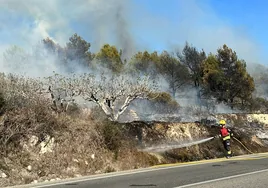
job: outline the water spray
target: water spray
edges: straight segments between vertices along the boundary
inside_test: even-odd
[[[169,150],[181,148],[188,147],[193,145],[197,145],[211,140],[215,137],[210,137],[208,138],[207,138],[195,141],[179,144],[167,144],[155,146],[148,147],[141,150],[141,151],[148,152],[156,152],[154,153],[163,152]]]

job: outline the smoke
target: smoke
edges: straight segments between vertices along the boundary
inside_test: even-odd
[[[29,56],[33,56],[33,46],[39,44],[42,39],[49,37],[53,39],[57,43],[64,47],[70,36],[76,33],[81,36],[87,41],[91,43],[91,47],[90,51],[98,51],[101,46],[106,43],[111,43],[115,45],[120,49],[123,49],[123,57],[127,58],[134,53],[135,47],[134,41],[129,30],[129,24],[126,11],[129,11],[130,3],[118,0],[112,0],[108,3],[104,0],[84,0],[70,1],[60,0],[56,1],[52,0],[44,1],[40,1],[30,0],[26,2],[18,0],[0,0],[1,5],[0,12],[0,30],[1,38],[0,53],[3,54],[8,47],[12,45],[16,45],[24,50]],[[35,75],[44,76],[44,67],[51,72],[56,71],[62,73],[61,67],[58,67],[58,60],[54,54],[46,55],[46,59],[42,58],[36,58],[26,61],[29,65],[25,71],[30,76]],[[0,67],[3,72],[16,72],[16,70],[8,69],[4,66],[5,62],[1,56]],[[38,65],[44,64],[38,68],[34,61],[39,62]],[[77,67],[77,62],[72,62],[73,67]]]
[[[17,34],[16,38],[21,39],[36,39],[42,37],[41,39],[52,35],[62,46],[67,41],[69,36],[76,32],[77,27],[87,27],[79,30],[83,32],[90,32],[86,35],[93,35],[91,39],[95,39],[95,41],[100,41],[109,42],[111,36],[106,35],[120,25],[122,31],[128,31],[125,24],[120,24],[125,22],[121,11],[127,9],[127,4],[119,0],[112,0],[108,3],[103,0],[87,0],[67,1],[61,0],[55,1],[51,0],[45,1],[40,1],[30,0],[26,2],[17,0],[1,0],[1,10],[4,10],[1,16],[1,29],[7,29],[11,32]],[[117,40],[121,40],[122,32],[118,34],[116,32],[112,32],[112,36],[116,36]],[[10,17],[4,15],[11,15],[11,18],[10,22],[6,22]],[[85,31],[86,29],[90,30]]]
[[[48,76],[54,71],[60,73],[64,73],[64,69],[59,63],[59,57],[46,51],[40,44],[41,39],[49,37],[64,47],[69,38],[72,34],[77,33],[87,41],[91,43],[90,51],[97,52],[104,43],[114,44],[118,48],[123,50],[123,59],[127,59],[138,50],[169,50],[182,49],[186,40],[198,48],[202,48],[207,52],[214,52],[225,43],[237,52],[239,58],[245,59],[250,64],[257,62],[261,63],[260,54],[260,45],[249,35],[243,29],[232,26],[218,16],[213,10],[207,1],[185,0],[168,3],[164,2],[153,2],[149,7],[153,7],[157,4],[161,6],[174,6],[169,8],[177,7],[175,13],[170,13],[171,17],[167,17],[157,14],[149,8],[145,6],[145,2],[136,3],[131,1],[115,0],[80,0],[73,1],[59,0],[38,1],[34,0],[23,1],[21,0],[0,0],[1,5],[0,10],[0,34],[1,38],[0,51],[0,55],[4,52],[12,45],[16,45],[22,49],[25,57],[22,62],[21,57],[15,56],[7,63],[2,56],[0,60],[0,67],[1,71],[23,74],[36,77]],[[199,100],[198,91],[188,88],[183,91],[179,91],[178,102],[181,106],[185,107],[189,106],[193,109],[200,109],[199,107],[212,101]],[[214,112],[222,113],[233,112],[230,108],[222,104],[219,105],[214,102]],[[70,65],[75,72],[83,72],[83,67],[78,67],[78,62],[74,61]],[[163,91],[168,91],[167,83],[163,80],[159,79],[160,87]],[[36,56],[36,44],[42,55]],[[9,66],[14,63],[16,66]],[[189,114],[186,110],[184,114]]]
[[[149,9],[145,7],[146,3],[137,1],[137,2],[117,0],[111,0],[108,2],[104,0],[80,0],[74,1],[56,0],[39,1],[33,0],[24,1],[16,0],[0,0],[1,4],[0,12],[1,51],[3,51],[3,45],[17,45],[28,50],[39,41],[44,38],[51,37],[63,47],[71,35],[76,32],[92,44],[91,50],[96,51],[105,43],[111,43],[122,49],[124,58],[130,57],[135,51],[144,49],[157,50],[181,48],[187,40],[197,47],[202,48],[207,52],[215,52],[217,48],[225,44],[237,51],[238,55],[249,62],[260,62],[260,49],[259,44],[255,41],[243,30],[230,25],[224,20],[217,15],[207,1],[186,0],[168,4],[164,1],[151,4],[147,2],[148,7],[158,6],[162,7],[173,8],[170,13],[174,16],[168,17],[156,14]],[[174,7],[178,8],[174,14]]]
[[[255,88],[255,89],[254,93],[255,97],[261,97],[267,99],[268,99],[268,87],[267,83],[268,75],[268,69],[266,66],[259,64],[251,64],[247,67],[248,69],[248,71],[253,78],[254,78]]]
[[[124,7],[121,5],[120,4],[117,8],[116,13],[116,25],[117,23],[116,31],[114,32],[118,33],[115,35],[119,38],[117,38],[119,47],[122,48],[123,52],[123,56],[122,57],[123,59],[127,59],[134,55],[135,50],[134,46],[134,42],[128,29],[128,24],[126,20],[124,19],[124,15],[126,15],[126,13],[124,11]]]

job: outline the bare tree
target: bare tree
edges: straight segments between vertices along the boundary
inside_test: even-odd
[[[74,97],[80,96],[86,101],[94,102],[96,104],[102,109],[109,119],[113,121],[117,121],[120,115],[125,111],[132,101],[136,99],[147,99],[151,98],[153,94],[157,88],[155,83],[149,80],[149,77],[138,78],[134,79],[126,75],[116,75],[108,76],[103,73],[98,77],[94,75],[90,74],[74,75],[68,78],[63,76],[57,75],[50,79],[51,82],[50,85],[53,85],[54,93],[58,93],[58,98],[65,99],[69,96],[69,100],[74,100]],[[56,99],[55,95],[53,98]]]
[[[75,79],[77,75],[72,75],[71,77],[65,76],[58,74],[54,74],[54,75],[47,78],[45,84],[47,88],[47,92],[45,93],[50,93],[50,95],[52,102],[52,109],[58,113],[67,111],[70,104],[74,102],[75,102],[75,97],[79,96],[81,93],[78,89],[79,83],[79,79]]]
[[[157,88],[155,83],[149,80],[149,77],[146,77],[134,79],[131,78],[126,75],[114,76],[108,77],[102,74],[99,79],[91,75],[83,75],[81,84],[79,90],[82,91],[82,95],[85,100],[94,102],[100,106],[101,108],[109,118],[109,119],[113,121],[117,121],[120,115],[125,111],[132,101],[136,99],[148,99]]]

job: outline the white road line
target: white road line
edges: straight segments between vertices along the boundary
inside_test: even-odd
[[[242,174],[231,176],[220,178],[206,181],[194,183],[193,184],[189,184],[181,186],[175,187],[173,188],[184,188],[193,186],[200,185],[213,182],[224,180],[235,178],[245,176],[259,173],[266,172],[268,171],[268,169],[263,169],[265,170],[256,171]]]

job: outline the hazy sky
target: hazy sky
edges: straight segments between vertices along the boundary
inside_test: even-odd
[[[267,40],[268,14],[267,10],[268,1],[264,0],[226,0],[222,1],[218,0],[45,0],[0,0],[0,52],[4,51],[9,45],[18,45],[30,50],[30,47],[45,37],[51,37],[56,41],[63,45],[67,42],[69,37],[74,33],[78,33],[80,35],[92,44],[92,50],[98,50],[100,46],[106,43],[114,44],[122,48],[126,48],[131,53],[140,50],[160,51],[165,49],[173,51],[182,47],[187,41],[200,49],[204,49],[207,52],[215,52],[221,45],[226,44],[237,52],[239,57],[244,59],[248,62],[254,62],[268,65],[268,47]]]

